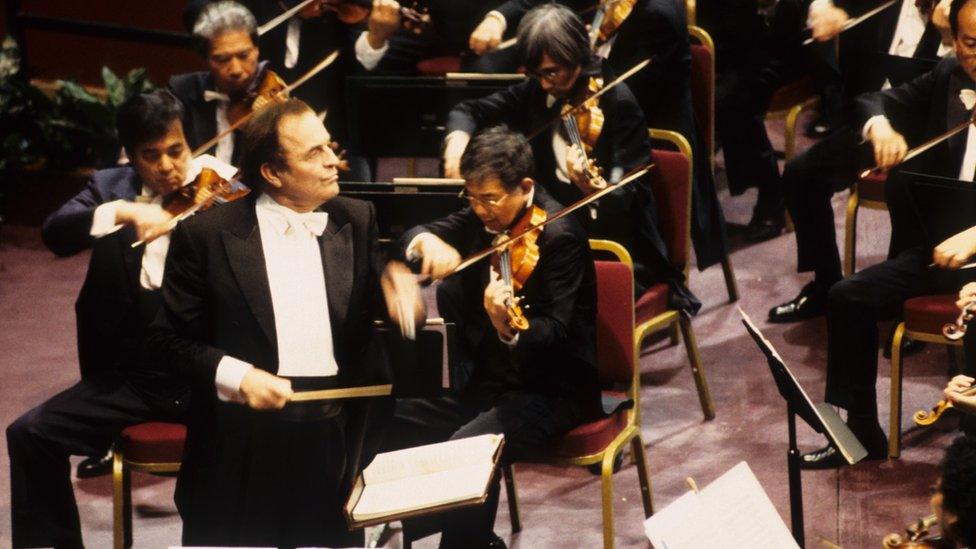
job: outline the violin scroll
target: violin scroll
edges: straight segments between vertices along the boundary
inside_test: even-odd
[[[966,304],[954,323],[948,323],[943,326],[942,331],[945,338],[951,341],[956,341],[963,338],[966,334],[968,322],[970,322],[976,314],[976,300],[972,300]]]

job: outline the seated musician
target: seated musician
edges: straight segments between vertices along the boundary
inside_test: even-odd
[[[493,52],[507,32],[516,29],[522,16],[532,6],[540,4],[542,0],[425,0],[416,5],[427,9],[430,17],[430,26],[422,32],[415,31],[417,27],[401,16],[401,8],[410,8],[413,4],[408,0],[373,0],[373,6],[366,30],[360,33],[354,45],[356,59],[364,70],[381,74],[414,74],[418,61],[436,57],[461,55],[461,71],[490,73],[515,72],[518,67],[518,60],[513,47]]]
[[[91,249],[88,272],[76,304],[81,381],[21,416],[7,428],[7,443],[10,457],[12,534],[14,547],[82,547],[81,529],[70,478],[69,455],[104,456],[123,427],[148,421],[183,421],[188,387],[164,369],[139,356],[146,330],[159,307],[159,291],[169,239],[164,234],[147,245],[134,248],[130,245],[152,233],[159,235],[171,215],[160,206],[163,197],[197,176],[203,166],[214,167],[228,179],[236,170],[229,166],[218,167],[215,158],[191,159],[180,123],[182,112],[178,101],[167,91],[159,90],[133,97],[119,108],[117,119],[118,135],[132,164],[95,172],[85,188],[46,219],[42,231],[43,242],[58,256],[68,256]],[[103,462],[110,465],[110,455]]]
[[[968,437],[960,437],[951,444],[939,466],[939,480],[930,502],[932,509],[941,527],[943,540],[950,547],[966,548],[976,547],[976,440]]]
[[[168,87],[184,106],[183,125],[191,150],[200,147],[230,127],[229,113],[234,114],[250,92],[254,91],[267,69],[267,62],[259,62],[256,20],[249,10],[236,2],[226,0],[206,5],[201,10],[192,29],[199,53],[203,56],[208,70],[171,76]],[[226,163],[236,163],[235,134],[231,132],[206,151]]]
[[[522,287],[520,303],[529,326],[518,332],[509,324],[509,306],[514,288],[500,279],[499,273],[487,259],[445,279],[437,290],[439,313],[456,324],[464,385],[452,388],[447,396],[428,399],[399,399],[383,443],[389,450],[490,433],[505,434],[504,459],[510,462],[543,449],[548,441],[601,412],[595,352],[596,283],[593,260],[583,228],[569,215],[544,227],[537,240],[538,261]],[[450,273],[463,257],[488,247],[498,236],[533,217],[535,209],[551,215],[561,208],[533,179],[533,152],[523,136],[501,126],[475,134],[460,162],[469,207],[447,217],[407,231],[399,243],[399,258],[419,263],[421,273],[438,279]],[[492,531],[499,496],[499,478],[496,474],[487,503],[472,510],[454,511],[443,517],[442,547],[505,547]],[[400,285],[399,294],[417,295],[416,282]],[[404,271],[404,265],[390,262]]]
[[[877,322],[895,317],[907,298],[919,295],[954,292],[973,276],[968,270],[957,271],[976,251],[976,228],[963,231],[932,248],[922,241],[923,228],[917,226],[904,186],[889,185],[886,192],[892,226],[892,241],[888,260],[863,270],[833,285],[827,299],[828,364],[825,401],[848,410],[847,424],[868,450],[870,459],[882,459],[885,455],[886,437],[878,422],[876,394],[878,335]],[[973,87],[976,74],[976,0],[959,0],[953,4],[951,14],[956,57],[943,60],[931,71],[901,86],[858,98],[858,110],[865,136],[873,145],[876,163],[887,168],[898,164],[907,154],[907,142],[918,143],[937,135],[969,118],[971,105],[961,91]],[[972,181],[976,167],[976,148],[971,127],[954,139],[944,142],[913,160],[905,169]],[[831,446],[803,456],[803,465],[810,468],[833,467],[841,462],[840,456]]]
[[[558,202],[568,205],[597,190],[604,181],[591,175],[579,147],[572,145],[565,123],[553,122],[565,106],[579,104],[599,78],[608,85],[615,77],[608,64],[592,54],[583,22],[567,7],[548,3],[530,11],[523,19],[518,31],[518,46],[522,60],[532,78],[484,98],[461,102],[450,112],[444,154],[446,177],[459,177],[459,161],[473,133],[480,129],[503,123],[531,137],[537,182]],[[671,287],[671,299],[675,306],[695,312],[701,305],[685,286],[683,273],[671,265],[658,227],[657,208],[650,186],[645,178],[601,199],[599,205],[579,210],[577,217],[591,237],[614,240],[624,245],[635,259],[635,284],[638,295],[654,283],[667,282]],[[590,156],[612,184],[622,175],[650,161],[650,142],[641,108],[624,82],[600,96],[598,106],[603,116],[602,129],[581,129],[579,133],[589,133],[591,143],[584,142],[584,148],[593,147]]]
[[[858,147],[867,139],[878,150],[878,143],[890,135],[885,124],[876,126],[877,136],[865,131],[863,119],[850,124],[834,128],[835,132],[786,164],[781,181],[788,210],[796,228],[798,271],[803,272],[814,271],[814,278],[791,300],[771,308],[769,314],[769,322],[791,322],[819,316],[826,312],[828,289],[842,277],[841,261],[836,242],[833,209],[830,202],[833,194],[849,188],[857,182],[859,171],[872,164]],[[909,60],[935,60],[950,53],[953,48],[942,45],[940,35],[927,13],[921,12],[914,0],[902,0],[888,10],[867,21],[863,25],[875,25],[875,34],[864,37],[859,28],[846,33],[858,37],[857,50],[851,52],[850,64],[856,68],[845,86],[866,92],[877,92],[898,83],[895,72],[901,72],[877,52],[883,52]],[[825,0],[818,0],[811,8],[811,20],[816,23],[814,37],[831,29],[835,30],[847,20],[847,12]],[[925,126],[913,121],[913,130],[901,128],[901,132],[920,130]]]
[[[163,307],[151,329],[147,347],[193,387],[186,451],[177,483],[176,503],[184,524],[184,545],[338,546],[363,545],[362,531],[350,533],[340,512],[360,463],[371,459],[363,449],[370,401],[288,403],[295,391],[382,383],[382,363],[370,359],[374,299],[379,295],[378,248],[373,204],[338,196],[337,158],[329,147],[330,135],[314,112],[299,99],[271,103],[257,112],[245,126],[241,137],[242,181],[254,190],[248,197],[195,216],[180,224],[173,233],[163,289]]]

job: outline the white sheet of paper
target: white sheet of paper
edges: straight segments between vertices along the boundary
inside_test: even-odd
[[[734,549],[743,547],[798,548],[790,532],[746,462],[740,462],[697,494],[690,492],[679,498],[666,508],[645,521],[645,533],[656,549]]]

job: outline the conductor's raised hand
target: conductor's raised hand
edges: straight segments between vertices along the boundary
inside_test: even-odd
[[[384,270],[381,280],[381,286],[386,304],[389,317],[400,329],[402,335],[408,339],[415,339],[416,329],[424,324],[426,320],[426,308],[420,290],[416,275],[403,263],[398,261],[390,261]]]
[[[293,394],[290,380],[279,377],[258,368],[253,368],[242,378],[240,386],[240,393],[249,407],[256,410],[278,410],[288,403]]]

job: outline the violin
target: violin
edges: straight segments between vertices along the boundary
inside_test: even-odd
[[[320,0],[322,10],[333,12],[342,23],[349,25],[356,25],[366,20],[370,15],[372,4],[371,0]],[[432,23],[428,8],[419,6],[419,2],[415,1],[408,7],[400,7],[400,13],[402,24],[406,29],[411,31],[415,34],[421,34],[429,28]]]
[[[570,141],[582,152],[586,163],[586,176],[595,187],[601,188],[607,184],[602,177],[602,169],[597,166],[594,161],[588,158],[601,134],[605,119],[604,114],[598,103],[598,94],[604,87],[602,78],[596,77],[590,77],[586,87],[582,90],[587,96],[574,107],[567,106],[563,109],[562,122]]]
[[[636,0],[605,0],[602,4],[593,21],[591,35],[591,48],[594,49],[598,48],[610,40],[615,34],[619,28],[631,13],[636,3]]]
[[[967,323],[971,321],[976,313],[976,300],[970,300],[964,307],[954,323],[945,323],[942,329],[943,336],[950,341],[956,341],[965,336],[967,329]],[[928,426],[938,421],[945,412],[954,407],[952,402],[947,399],[941,399],[931,411],[919,410],[913,415],[914,422],[920,426]],[[976,395],[976,386],[963,392],[962,396],[972,396]]]
[[[949,546],[940,536],[930,533],[933,526],[938,523],[938,518],[934,514],[921,518],[916,522],[906,527],[906,532],[907,536],[903,537],[899,534],[893,533],[886,536],[883,540],[883,545],[884,549],[937,549],[948,548]]]
[[[491,264],[500,274],[504,283],[512,288],[514,293],[519,292],[534,270],[539,260],[539,247],[537,241],[542,229],[541,225],[548,219],[547,212],[536,204],[528,208],[505,236],[508,243],[492,255]],[[517,332],[528,330],[529,324],[519,304],[520,298],[512,297],[507,305],[508,321],[509,327]],[[508,239],[508,234],[522,234],[526,235],[518,240]]]
[[[256,108],[260,108],[262,103],[287,98],[287,94],[281,94],[287,89],[287,84],[273,71],[265,67],[260,72],[251,87],[245,93],[233,98],[227,108],[226,115],[229,124],[234,125],[238,123],[244,118],[250,115]]]

